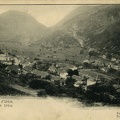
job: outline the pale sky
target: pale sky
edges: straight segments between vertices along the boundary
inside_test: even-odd
[[[33,16],[34,17],[41,23],[48,27],[49,27],[55,24],[61,20],[63,18],[70,12],[74,9],[78,7],[78,5],[0,5],[0,14],[9,10],[16,10],[26,12]]]

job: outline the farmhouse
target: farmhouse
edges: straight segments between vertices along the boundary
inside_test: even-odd
[[[49,74],[49,73],[42,71],[34,69],[34,70],[31,72],[37,76],[42,78],[42,79],[46,78]]]
[[[15,65],[10,66],[6,67],[6,71],[10,72],[14,72],[18,74],[20,71],[20,70],[19,66]]]

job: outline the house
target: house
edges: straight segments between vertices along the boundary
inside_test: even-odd
[[[24,66],[23,69],[23,71],[26,71],[27,73],[31,73],[33,69],[32,68],[31,66]]]
[[[106,59],[106,55],[103,55],[102,58],[105,59]]]
[[[90,63],[90,60],[87,59],[82,62],[84,63]]]
[[[116,58],[111,58],[111,61],[114,62],[116,61]]]
[[[65,83],[65,80],[60,78],[60,76],[57,76],[51,75],[51,81],[52,81],[57,85],[61,85],[59,86],[65,85],[62,83]]]
[[[74,71],[74,70],[78,70],[79,69],[75,66],[71,66],[71,68],[70,69]]]
[[[83,88],[87,89],[87,86],[92,85],[96,83],[96,81],[92,81],[94,80],[90,77],[86,76],[75,76],[74,74],[73,79],[77,80],[76,81],[74,85],[74,87],[78,87],[81,86]]]
[[[68,75],[68,73],[63,71],[61,73],[60,71],[60,75],[59,73],[61,79],[66,79]]]
[[[50,66],[48,70],[50,71],[48,72],[54,73],[58,72],[57,71],[55,67],[56,66],[51,65],[53,66]]]
[[[6,60],[6,55],[4,54],[0,54],[0,61]]]
[[[52,75],[51,76],[51,81],[57,81],[61,80],[60,76]]]
[[[7,67],[6,66],[6,71],[10,72],[14,72],[18,74],[20,73],[20,69],[18,65],[12,65]]]
[[[46,78],[49,74],[49,73],[35,69],[30,73],[32,73],[36,75],[37,76],[42,78],[42,79]]]
[[[82,65],[77,68],[79,69],[83,69],[83,66]]]
[[[72,78],[76,80],[77,81],[81,81],[82,80],[82,76],[73,75]]]
[[[120,60],[118,59],[114,62],[117,64],[119,64],[120,62]]]
[[[7,65],[12,65],[12,61],[8,61],[6,60],[1,62],[4,64]]]
[[[108,72],[109,69],[107,67],[103,67],[99,69],[104,72]]]
[[[87,86],[88,86],[96,84],[96,81],[92,79],[88,79],[87,82]]]
[[[81,81],[76,81],[74,85],[74,87],[79,87],[81,85]]]
[[[14,57],[14,64],[17,65],[21,62],[20,61],[18,58]]]
[[[82,76],[73,75],[72,78],[76,80],[75,84],[74,82],[74,87],[79,87],[81,83],[82,77]]]
[[[118,84],[114,84],[113,86],[116,90],[119,94],[120,92],[120,85]]]
[[[4,54],[0,54],[0,60],[3,64],[8,65],[12,65],[12,61],[10,57]]]
[[[116,65],[113,65],[112,68],[116,70],[120,70],[120,66]]]

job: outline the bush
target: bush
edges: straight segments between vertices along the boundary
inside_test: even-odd
[[[110,73],[116,73],[118,71],[113,68],[109,68],[108,71]]]
[[[83,65],[84,68],[90,68],[91,67],[90,63],[84,62]]]
[[[41,60],[38,58],[34,58],[34,60]]]
[[[11,74],[14,75],[18,75],[17,71],[11,70]]]
[[[75,70],[69,69],[67,70],[68,76],[79,75],[79,74],[78,70]]]
[[[2,50],[0,50],[0,54],[4,54]]]
[[[58,95],[58,91],[59,91],[57,87],[53,84],[50,84],[45,87],[45,91],[48,95],[57,96]]]
[[[106,93],[99,93],[93,92],[89,90],[85,93],[86,98],[92,102],[103,102],[109,104],[107,103],[112,104],[117,104],[117,100],[114,95],[112,95],[109,93],[104,92]]]
[[[113,94],[113,96],[116,92],[115,88],[111,85],[109,85],[101,84],[103,85],[95,84],[90,86],[87,88],[93,92],[100,93],[106,93]]]
[[[77,81],[71,77],[68,77],[65,82],[67,87],[73,87],[75,82]]]
[[[35,89],[45,89],[47,87],[45,86],[50,86],[52,83],[50,81],[42,80],[31,80],[33,81],[29,82],[29,87]]]
[[[26,75],[20,74],[19,79],[20,77],[20,81],[24,84],[27,84],[28,83],[28,79]]]
[[[50,63],[43,63],[39,61],[37,65],[39,65],[37,67],[39,68],[36,68],[43,71],[47,71],[51,65]]]
[[[97,56],[98,54],[98,52],[93,50],[91,51],[89,51],[89,56]]]
[[[31,73],[27,73],[26,76],[28,79],[36,78],[36,75],[35,75]]]
[[[47,75],[44,79],[51,80],[51,75]]]
[[[46,97],[47,95],[45,91],[46,90],[40,90],[37,94],[37,96],[42,97]]]
[[[0,63],[0,68],[1,70],[6,68],[7,66],[7,65]]]
[[[67,95],[67,96],[75,98],[78,96],[77,93],[76,88],[72,87],[73,88],[67,88],[65,92]]]

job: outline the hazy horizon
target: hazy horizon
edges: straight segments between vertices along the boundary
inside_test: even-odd
[[[81,5],[77,6],[79,5],[1,5],[0,10],[0,14],[4,13],[5,12],[10,10],[14,10],[28,13],[29,14],[35,18],[36,18],[36,20],[47,27],[53,26],[54,25],[64,18],[67,14],[68,14],[73,10],[80,6]]]

